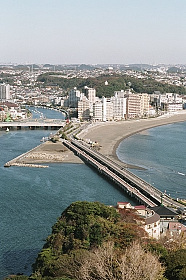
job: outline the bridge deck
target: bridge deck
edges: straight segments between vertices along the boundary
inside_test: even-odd
[[[72,140],[71,142],[67,141],[64,141],[64,144],[77,153],[78,156],[82,157],[86,160],[96,168],[102,173],[117,183],[124,190],[131,194],[135,197],[140,201],[147,205],[151,206],[156,205],[160,205],[163,198],[163,204],[166,206],[176,207],[180,207],[180,204],[172,199],[170,196],[168,196],[131,172],[123,168],[119,165],[100,153],[93,150],[89,147],[80,141]]]
[[[61,127],[65,126],[65,120],[60,120],[46,119],[44,120],[31,120],[16,122],[0,122],[0,128],[14,128],[21,127],[19,128],[26,127]]]

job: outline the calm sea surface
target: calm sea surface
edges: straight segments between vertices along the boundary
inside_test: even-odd
[[[63,210],[73,202],[78,200],[95,201],[99,201],[108,205],[114,205],[119,201],[129,201],[133,202],[93,170],[84,164],[50,164],[48,168],[37,168],[17,167],[3,168],[6,162],[40,144],[41,137],[50,135],[51,131],[41,130],[32,130],[10,131],[8,133],[0,131],[0,238],[0,279],[9,274],[23,273],[29,275],[31,272],[31,265],[34,261],[42,247],[46,238],[51,232],[51,228],[61,214]],[[43,109],[38,109],[41,113],[36,112],[34,108],[33,116],[34,118],[42,116],[41,112],[48,118],[64,118],[61,113],[54,111]]]
[[[137,134],[130,137],[121,142],[117,150],[117,154],[120,159],[121,160],[127,163],[134,164],[145,168],[145,171],[137,170],[130,170],[134,173],[159,189],[175,198],[186,198],[186,122],[179,123],[162,126],[150,129]]]

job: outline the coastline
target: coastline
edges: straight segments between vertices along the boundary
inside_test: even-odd
[[[181,122],[186,122],[186,110],[175,114],[165,115],[156,118],[152,118],[135,120],[130,120],[114,122],[99,123],[99,124],[96,123],[83,131],[79,133],[78,137],[79,137],[85,140],[89,139],[92,141],[97,141],[100,146],[99,152],[122,165],[127,168],[135,168],[142,169],[139,167],[134,165],[130,165],[120,161],[117,155],[117,149],[120,143],[125,139],[133,135],[154,127],[176,123]]]
[[[138,166],[128,164],[120,161],[117,155],[117,149],[120,143],[120,142],[134,134],[139,133],[146,130],[154,127],[186,121],[186,111],[181,111],[183,112],[170,115],[165,115],[155,118],[132,120],[105,122],[97,122],[89,124],[87,127],[78,134],[78,137],[86,141],[89,140],[98,142],[100,148],[99,152],[108,157],[112,160],[120,164],[123,168],[140,169],[144,169]],[[51,141],[47,141],[43,143],[31,150],[10,161],[10,165],[27,166],[31,164],[60,163],[84,163],[81,159],[63,145],[62,142],[52,143]]]

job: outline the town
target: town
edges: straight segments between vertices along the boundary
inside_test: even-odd
[[[47,65],[0,65],[0,121],[14,121],[29,118],[29,112],[25,109],[25,105],[29,105],[50,107],[59,109],[63,108],[67,113],[67,118],[72,118],[78,121],[117,121],[129,119],[133,119],[155,117],[164,114],[177,112],[186,109],[186,66],[146,65],[62,65]],[[124,82],[120,79],[124,78]],[[150,79],[150,84],[147,83]]]

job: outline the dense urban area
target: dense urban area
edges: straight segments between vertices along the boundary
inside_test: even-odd
[[[186,99],[186,66],[177,66],[159,65],[155,66],[149,65],[48,65],[32,65],[0,65],[0,121],[11,121],[23,119],[28,117],[25,105],[45,106],[50,107],[63,108],[68,113],[68,117],[73,117],[79,121],[91,120],[94,121],[102,121],[123,120],[131,118],[143,118],[152,117],[166,113],[179,111],[185,109]]]

